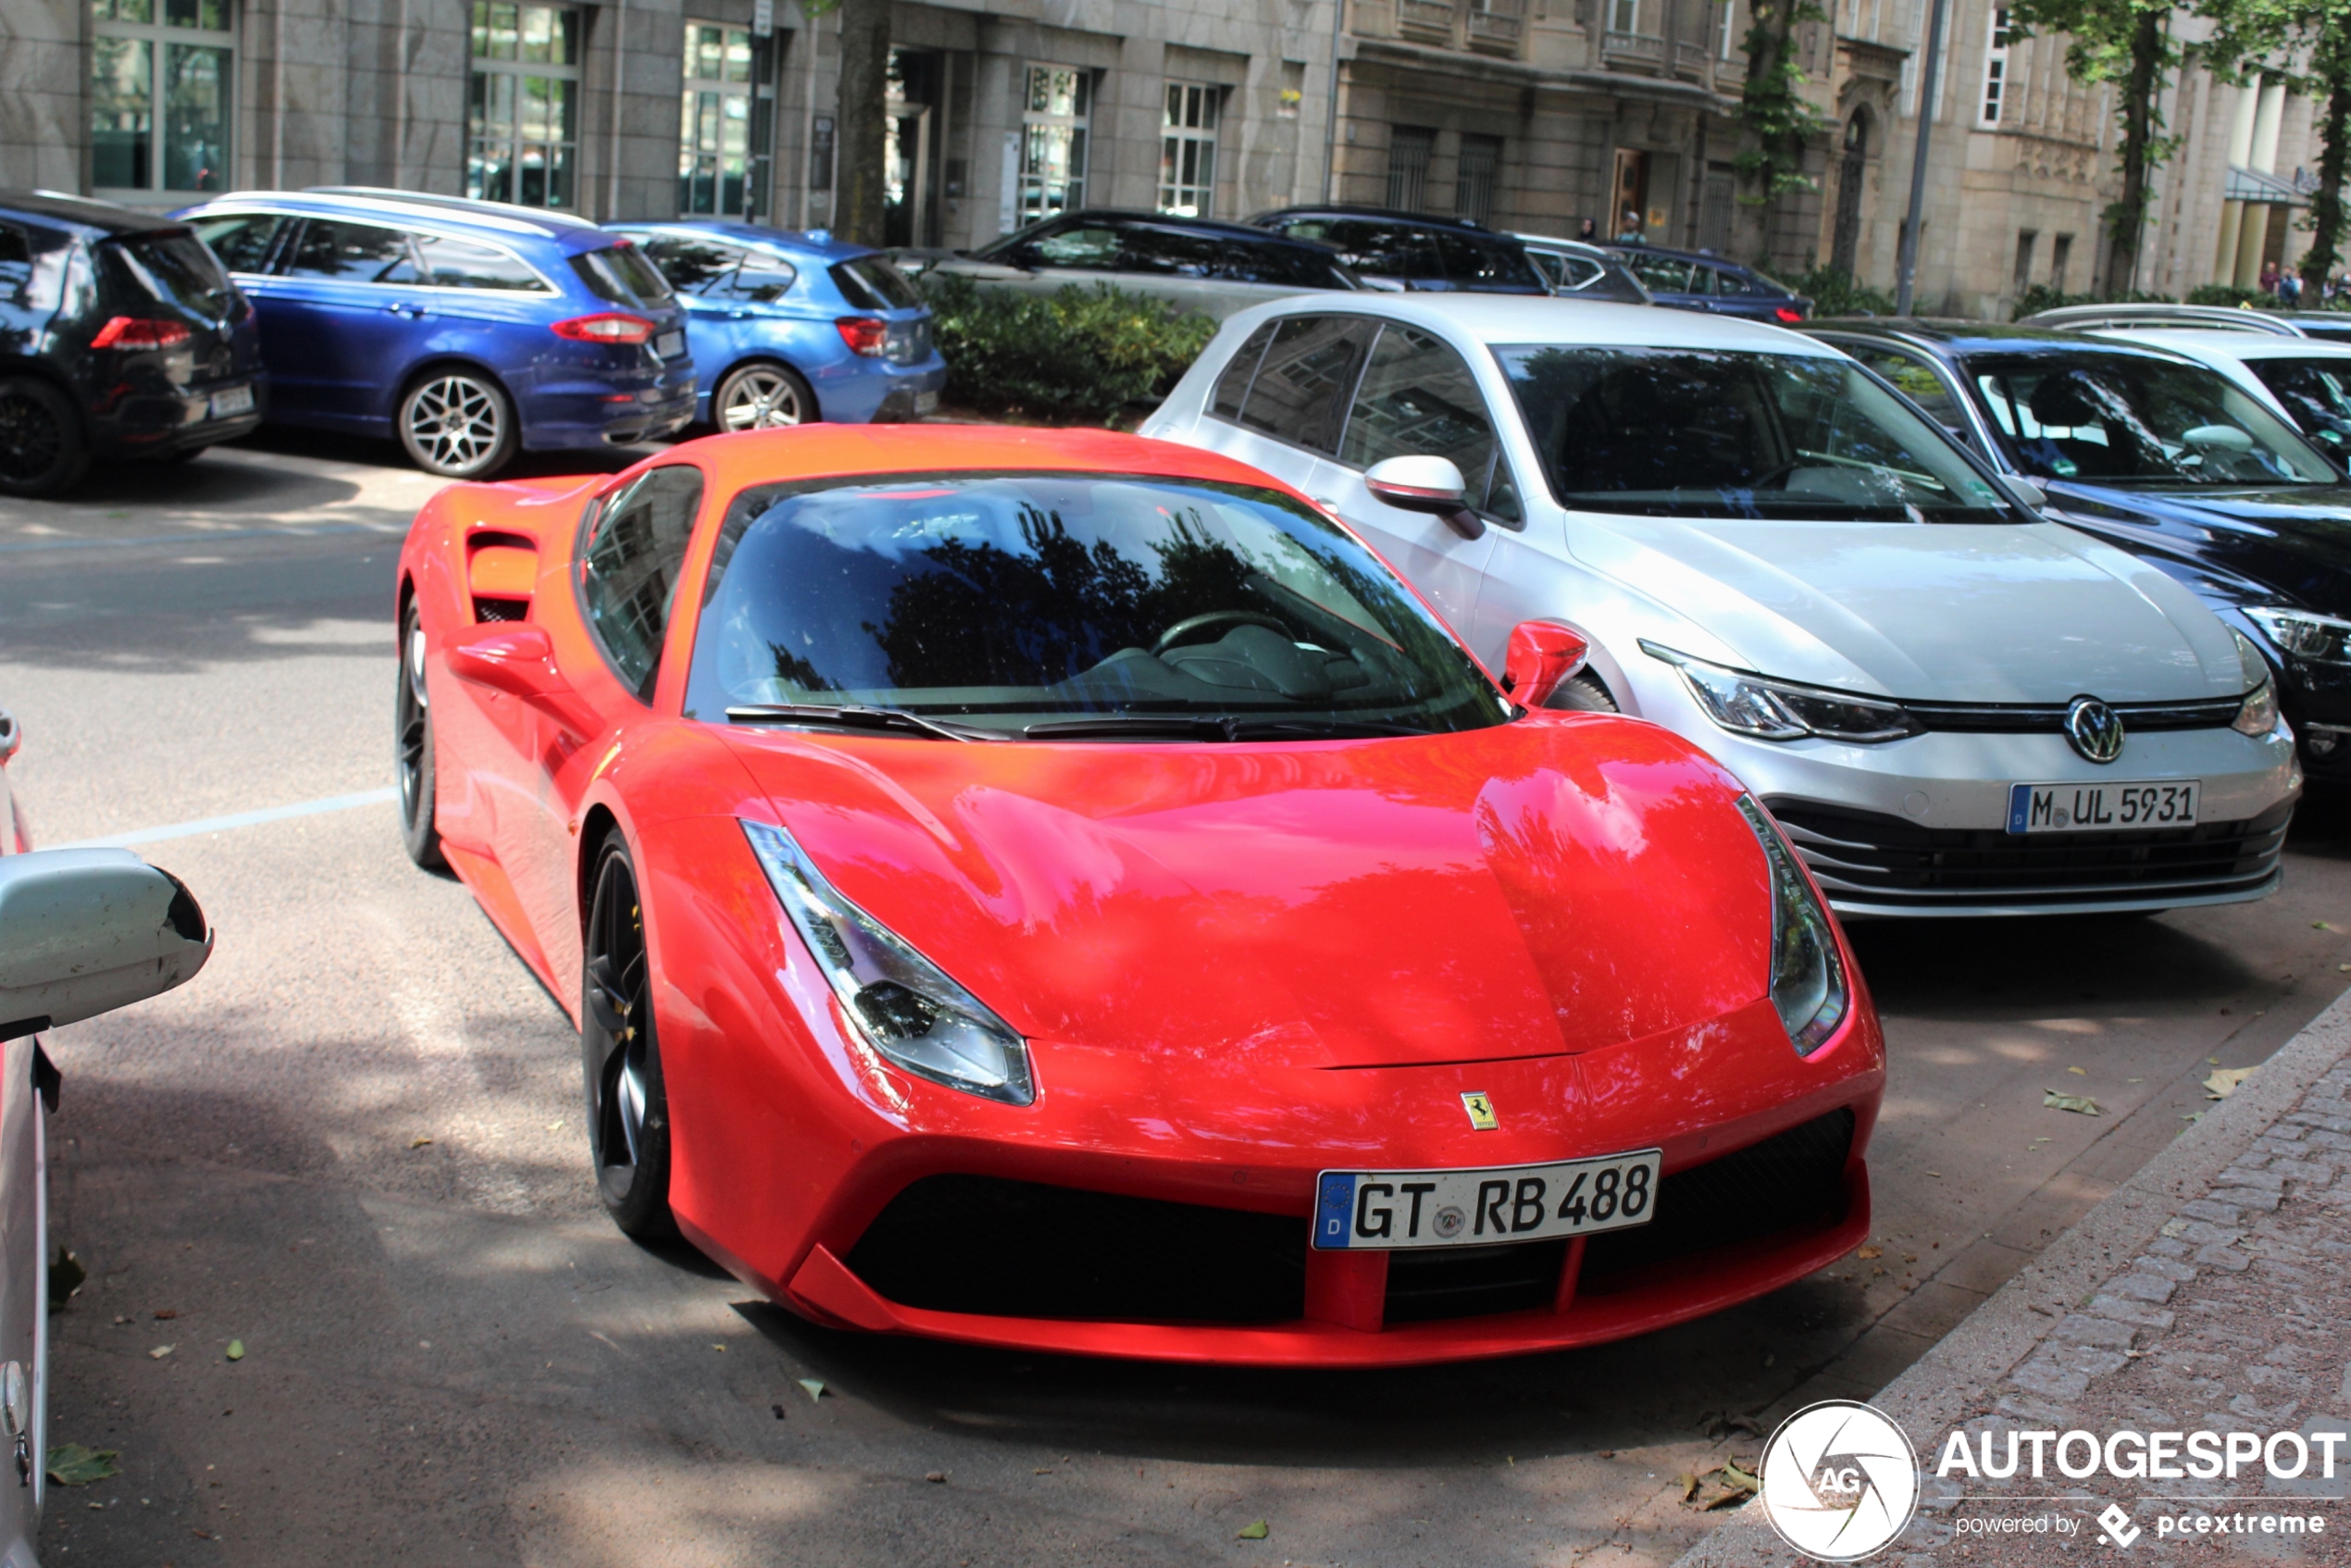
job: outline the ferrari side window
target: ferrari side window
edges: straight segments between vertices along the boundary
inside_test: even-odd
[[[700,469],[685,464],[657,467],[591,516],[578,555],[579,593],[583,613],[617,675],[641,699],[651,700],[676,586],[704,486]]]

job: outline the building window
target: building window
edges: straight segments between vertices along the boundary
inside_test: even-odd
[[[103,190],[217,193],[229,187],[234,44],[228,0],[95,0],[91,102],[93,186]]]
[[[2037,239],[2037,231],[2026,230],[2019,232],[2016,247],[2013,280],[2013,292],[2021,295],[2031,285],[2031,276],[2034,255]]]
[[[1457,167],[1455,215],[1481,224],[1491,224],[1503,143],[1500,137],[1465,133],[1462,137]]]
[[[2073,241],[2073,235],[2060,233],[2053,238],[2050,283],[2053,290],[2060,293],[2066,290],[2071,251]]]
[[[1399,125],[1392,128],[1388,156],[1387,205],[1394,210],[1421,211],[1424,206],[1427,174],[1433,153],[1436,132],[1432,129]]]
[[[1722,0],[1717,32],[1717,57],[1727,62],[1734,58],[1735,38],[1735,0]]]
[[[1982,110],[1980,123],[1984,126],[1996,126],[2000,120],[2010,38],[2008,8],[1995,8],[1990,19]]]
[[[746,211],[752,99],[752,38],[748,29],[690,20],[685,27],[684,82],[681,109],[678,209],[681,215],[743,215]]]
[[[1610,31],[1623,34],[1637,34],[1640,31],[1640,0],[1611,0]]]
[[[1171,81],[1166,83],[1162,131],[1163,152],[1157,195],[1158,210],[1183,217],[1204,218],[1212,215],[1214,189],[1217,129],[1223,89],[1213,85]]]
[[[1088,158],[1092,71],[1082,68],[1034,64],[1027,68],[1027,85],[1024,106],[1019,221],[1025,224],[1083,205]]]
[[[571,8],[504,0],[474,0],[472,21],[467,196],[542,207],[566,207],[575,204],[574,175],[578,156],[578,13]]]

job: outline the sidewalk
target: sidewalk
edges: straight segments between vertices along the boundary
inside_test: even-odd
[[[2051,1465],[2042,1479],[1991,1480],[1934,1475],[1948,1434],[1962,1427],[1979,1448],[1987,1430],[2004,1450],[2009,1431],[2351,1431],[2351,996],[2338,1002],[1870,1402],[1899,1423],[1920,1452],[1922,1489],[1917,1519],[1877,1562],[1911,1568],[1959,1562],[1997,1568],[2125,1555],[2101,1537],[2096,1516],[2115,1503],[2138,1529],[2126,1556],[2144,1562],[2351,1563],[2351,1443],[2332,1481],[2320,1480],[2316,1459],[2301,1480],[2270,1480],[2257,1465],[2236,1481],[2120,1481],[2102,1474],[2071,1482]],[[1683,1557],[1674,1568],[1777,1568],[1807,1562],[1781,1545],[1752,1503]],[[2323,1516],[2325,1534],[2296,1538],[2270,1535],[2158,1536],[2158,1515],[2240,1519],[2247,1510]],[[2046,1533],[1980,1535],[1992,1519],[2047,1518]]]

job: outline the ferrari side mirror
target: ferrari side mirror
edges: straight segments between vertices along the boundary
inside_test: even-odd
[[[1365,487],[1375,499],[1399,509],[1440,516],[1466,540],[1481,537],[1486,525],[1468,505],[1466,482],[1458,467],[1450,460],[1429,454],[1410,454],[1385,459],[1364,471]]]
[[[556,666],[552,643],[543,628],[526,627],[505,627],[451,644],[447,651],[448,668],[458,678],[532,703],[568,693],[569,688]]]
[[[1501,687],[1516,703],[1527,708],[1543,707],[1559,687],[1580,672],[1587,662],[1588,643],[1578,633],[1557,622],[1532,619],[1515,626],[1509,639]]]
[[[0,764],[4,764],[13,757],[22,743],[23,732],[20,725],[7,710],[0,709]]]
[[[88,1018],[162,993],[193,977],[210,957],[214,940],[202,911],[184,885],[124,849],[37,851],[0,858],[0,1039],[12,1039]]]

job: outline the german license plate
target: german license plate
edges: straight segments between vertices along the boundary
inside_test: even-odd
[[[209,416],[213,418],[220,418],[251,411],[255,405],[254,392],[250,386],[240,386],[213,392],[209,399]]]
[[[926,415],[935,412],[939,405],[939,395],[937,391],[918,392],[915,401],[915,410],[918,415]]]
[[[1651,1220],[1662,1151],[1652,1149],[1566,1163],[1469,1170],[1387,1172],[1325,1171],[1319,1174],[1312,1245],[1319,1250],[1394,1250],[1480,1245],[1555,1238],[1639,1226]]]
[[[2200,793],[2198,779],[2089,784],[2012,784],[2007,829],[2010,835],[2189,828],[2196,824]]]
[[[664,360],[675,358],[685,351],[685,336],[682,330],[672,330],[659,334],[655,342],[657,356]]]

